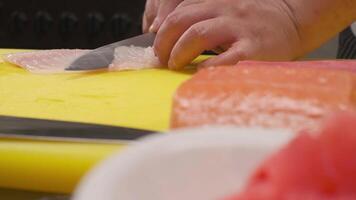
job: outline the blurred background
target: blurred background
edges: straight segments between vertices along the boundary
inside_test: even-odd
[[[58,1],[54,0],[0,0],[0,44],[1,48],[24,48],[39,49],[62,48],[93,48],[129,37],[141,33],[141,22],[142,14],[144,10],[145,0],[97,0],[93,1],[87,0],[62,0]]]

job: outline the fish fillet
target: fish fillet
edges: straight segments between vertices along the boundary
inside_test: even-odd
[[[148,68],[153,68],[160,67],[161,65],[159,61],[158,57],[156,57],[154,51],[152,47],[147,47],[147,48],[131,46],[130,47],[126,46],[120,46],[115,49],[114,58],[114,59],[111,65],[109,66],[109,70],[119,71],[124,70],[136,70]]]
[[[219,67],[202,69],[191,79],[181,85],[174,98],[171,125],[172,128],[190,127],[215,124],[224,125],[253,126],[295,129],[310,128],[314,128],[320,121],[325,116],[331,112],[343,110],[350,110],[354,109],[354,83],[355,78],[354,74],[346,71],[291,67],[272,67],[261,65],[252,66],[238,65],[236,66]]]
[[[71,49],[55,49],[53,50],[43,50],[28,52],[8,54],[4,56],[4,60],[8,62],[16,65],[28,70],[33,73],[44,73],[48,74],[55,73],[61,73],[66,72],[66,68],[76,59],[84,54],[89,52],[91,50]],[[116,48],[113,62],[109,65],[109,70],[113,71],[128,70],[135,70],[147,68],[153,68],[161,66],[158,59],[155,55],[152,47],[145,48],[141,47],[129,46],[122,46]]]
[[[354,60],[315,60],[311,61],[297,61],[291,62],[285,61],[281,62],[263,61],[243,61],[239,62],[238,66],[247,66],[245,67],[252,66],[275,67],[287,67],[308,68],[313,68],[326,69],[339,70],[352,72],[356,72],[356,61]]]
[[[65,72],[65,68],[69,66],[75,59],[86,53],[91,50],[71,49],[56,49],[54,50],[41,50],[37,51],[8,54],[4,56],[4,60],[8,62],[16,65],[28,70],[33,73],[58,73]]]

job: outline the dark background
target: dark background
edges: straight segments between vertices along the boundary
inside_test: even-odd
[[[0,0],[0,48],[24,48],[39,49],[62,48],[95,48],[99,46],[133,36],[141,33],[141,20],[144,9],[145,0],[97,0],[93,1],[87,0]]]

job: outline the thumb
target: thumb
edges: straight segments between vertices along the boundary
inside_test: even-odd
[[[169,14],[184,0],[162,0],[159,6],[156,18],[155,19],[149,29],[150,32],[157,32],[159,28]]]
[[[217,56],[210,58],[199,65],[198,68],[202,68],[211,66],[230,65],[234,65],[238,63],[240,61],[249,59],[253,59],[254,55],[254,50],[250,44],[249,42],[241,42],[241,41],[236,43],[226,51]]]
[[[142,21],[143,25],[142,28],[143,32],[148,32],[149,30],[149,28],[152,24],[154,20],[157,15],[158,8],[159,4],[158,5],[158,0],[148,0],[146,1],[145,10],[143,15],[143,19]]]

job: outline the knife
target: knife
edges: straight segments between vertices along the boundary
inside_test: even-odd
[[[155,132],[148,130],[136,129],[123,127],[102,125],[85,123],[68,122],[64,121],[50,120],[37,119],[17,117],[5,116],[0,116],[0,138],[22,138],[29,139],[52,140],[77,141],[88,141],[95,142],[99,141],[114,142],[129,142],[152,134]]]
[[[97,69],[106,68],[112,63],[114,56],[114,51],[116,47],[123,46],[129,46],[134,45],[132,46],[146,47],[153,46],[155,35],[154,33],[146,33],[141,35],[124,40],[103,46],[93,50],[86,54],[78,58],[73,62],[70,65],[66,70],[93,70]]]

